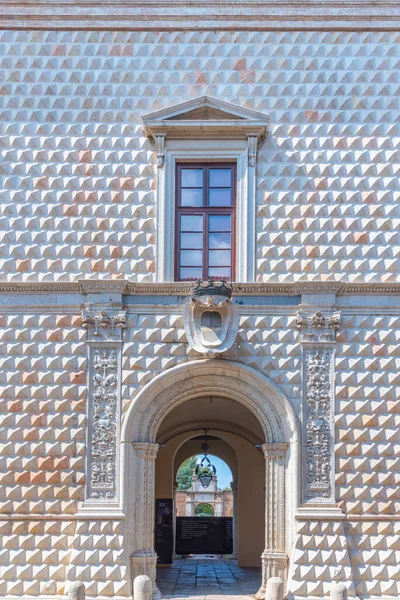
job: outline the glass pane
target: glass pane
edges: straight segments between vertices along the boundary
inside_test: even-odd
[[[191,249],[202,249],[203,245],[203,235],[200,233],[181,233],[181,248],[184,249],[188,248]],[[216,235],[221,235],[220,233]],[[222,234],[225,235],[227,234]]]
[[[202,269],[200,268],[180,268],[180,279],[202,279]]]
[[[219,168],[221,169],[209,169],[209,183],[210,187],[231,187],[231,169],[225,169]]]
[[[181,231],[203,231],[203,219],[202,215],[181,215]]]
[[[230,233],[209,233],[209,249],[230,249],[230,237],[231,239]]]
[[[203,189],[191,189],[187,188],[181,190],[181,206],[193,206],[197,207],[203,205]]]
[[[182,169],[181,174],[181,187],[203,187],[203,169]]]
[[[231,261],[231,254],[230,250],[210,250],[209,253],[209,264],[211,267],[216,266],[223,265],[221,266],[226,266],[230,265]]]
[[[231,231],[231,215],[209,215],[209,231]]]
[[[218,267],[214,268],[209,268],[208,271],[208,277],[222,278],[223,277],[229,279],[231,278],[231,268],[229,267]]]
[[[226,189],[223,188],[219,189],[210,189],[209,194],[209,206],[231,206],[232,200],[232,196],[230,187]]]
[[[203,262],[203,254],[201,250],[182,250],[180,253],[180,266],[201,266]]]

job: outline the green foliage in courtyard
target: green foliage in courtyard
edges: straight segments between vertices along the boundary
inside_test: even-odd
[[[192,483],[192,476],[193,472],[196,467],[197,463],[197,457],[191,457],[184,461],[178,470],[176,479],[177,483],[177,490],[185,490],[190,488]]]
[[[213,508],[210,504],[204,503],[197,505],[195,509],[195,515],[198,517],[213,517],[214,515],[214,510]]]

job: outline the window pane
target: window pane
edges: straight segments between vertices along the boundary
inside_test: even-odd
[[[180,262],[181,266],[202,266],[203,258],[203,254],[201,250],[182,250],[180,253]]]
[[[209,249],[230,249],[230,240],[231,236],[230,233],[209,233]]]
[[[181,186],[184,187],[199,187],[199,188],[203,187],[203,169],[182,169],[181,174]]]
[[[221,231],[223,232],[227,231],[231,231],[231,215],[209,215],[209,231]]]
[[[200,268],[180,268],[180,279],[202,279],[202,269]]]
[[[181,194],[181,206],[191,206],[198,207],[203,205],[203,189],[189,189],[191,188],[183,189],[182,187]]]
[[[231,187],[231,169],[225,169],[219,168],[221,169],[209,169],[209,187]]]
[[[210,250],[209,253],[209,263],[210,267],[220,266],[226,266],[230,265],[231,261],[231,254],[230,250]]]
[[[210,189],[209,194],[209,206],[231,206],[232,202],[231,188],[221,189]]]
[[[231,278],[231,268],[229,267],[218,267],[214,268],[209,268],[208,273],[208,277],[222,278],[223,277],[229,279]]]
[[[202,215],[181,215],[181,231],[203,231],[203,219]]]
[[[181,233],[181,248],[184,249],[188,248],[191,249],[202,249],[203,245],[203,235],[200,233]],[[221,235],[220,233],[216,235]]]

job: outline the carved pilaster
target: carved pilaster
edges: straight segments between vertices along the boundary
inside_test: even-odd
[[[165,135],[155,135],[155,143],[156,157],[157,167],[161,169],[164,165],[165,159]]]
[[[157,555],[154,550],[155,486],[155,461],[159,445],[154,443],[139,442],[141,443],[133,443],[136,464],[135,473],[135,481],[133,482],[135,498],[134,507],[134,551],[131,557],[132,573],[132,580],[139,575],[146,575],[150,577],[153,587],[153,597],[162,597],[156,585],[156,571]]]
[[[321,312],[317,312],[312,316],[298,315],[296,324],[301,333],[303,365],[302,441],[303,451],[303,502],[322,505],[327,504],[331,505],[335,502],[334,493],[334,349],[336,332],[340,325],[340,314],[336,313],[326,318]]]
[[[287,573],[288,558],[284,550],[285,546],[285,524],[284,520],[285,498],[285,491],[284,487],[285,477],[285,457],[288,446],[286,443],[272,443],[262,445],[265,459],[266,475],[265,492],[266,496],[265,509],[265,549],[262,555],[262,585],[257,594],[257,598],[263,598],[265,595],[266,583],[270,577],[281,577],[285,582]]]
[[[87,310],[82,313],[82,326],[88,330],[88,371],[87,436],[86,477],[86,499],[84,507],[118,506],[118,491],[119,485],[118,476],[120,429],[120,392],[122,331],[126,324],[125,312],[115,312],[110,314],[104,310]]]
[[[258,136],[249,136],[248,139],[248,165],[253,168],[256,166],[257,156]]]

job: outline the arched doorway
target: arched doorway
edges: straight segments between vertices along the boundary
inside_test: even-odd
[[[212,504],[206,503],[200,503],[195,506],[195,516],[198,517],[214,517],[215,515],[215,510]]]
[[[257,421],[262,432],[262,448],[265,459],[264,485],[265,489],[264,548],[261,561],[262,565],[263,582],[260,594],[264,593],[266,580],[272,576],[286,577],[289,553],[292,543],[292,527],[298,496],[298,446],[299,442],[297,418],[289,402],[278,388],[266,377],[253,369],[234,361],[214,360],[195,361],[175,367],[156,377],[139,393],[126,415],[122,433],[123,454],[122,458],[123,490],[127,519],[127,550],[131,556],[132,580],[136,575],[145,573],[151,577],[156,595],[156,554],[154,549],[155,461],[159,447],[158,434],[164,424],[168,422],[168,416],[174,409],[188,401],[202,397],[216,396],[234,401],[246,407]]]

